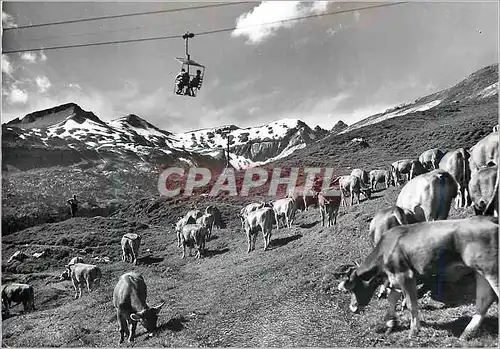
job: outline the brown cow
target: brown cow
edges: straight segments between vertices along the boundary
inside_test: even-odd
[[[402,173],[407,175],[407,180],[409,180],[409,177],[412,164],[413,160],[409,159],[404,159],[393,162],[391,165],[391,170],[394,180],[395,181],[397,185],[401,185],[402,181],[401,177]]]
[[[139,248],[141,243],[141,236],[137,234],[133,233],[127,233],[123,235],[121,240],[122,252],[122,261],[129,262],[133,262],[133,264],[137,265],[137,260],[139,252]]]
[[[429,221],[443,219],[447,219],[453,198],[457,195],[457,185],[454,179],[448,172],[438,169],[421,175],[414,178],[405,185],[398,196],[396,204],[400,208],[408,210],[414,214],[417,221]]]
[[[439,168],[439,164],[442,158],[445,154],[443,151],[437,148],[433,148],[425,151],[419,156],[419,161],[427,171],[429,171],[434,170]]]
[[[495,165],[499,166],[499,155],[498,151],[499,147],[499,132],[494,132],[482,139],[475,145],[472,148],[470,154],[470,164],[471,174],[479,170],[480,168]]]
[[[498,216],[498,192],[499,184],[498,167],[496,166],[490,167],[482,168],[473,174],[469,183],[469,191],[470,195],[476,215],[491,215]]]
[[[469,200],[468,185],[471,173],[470,171],[469,162],[470,153],[464,148],[459,148],[459,149],[446,153],[439,164],[439,168],[451,174],[456,182],[458,187],[458,194],[455,200],[455,208],[466,206]]]
[[[402,290],[410,301],[409,308],[411,312],[410,337],[420,331],[420,320],[418,311],[416,278],[436,275],[441,279],[463,270],[474,270],[476,275],[476,313],[460,336],[461,340],[470,338],[479,328],[490,306],[499,297],[498,272],[498,220],[494,221],[485,217],[477,217],[469,219],[449,220],[421,223],[394,227],[384,234],[370,254],[358,268],[350,272],[348,277],[338,285],[338,289],[351,293],[350,311],[355,312],[362,310],[370,301],[378,284],[387,276],[393,288]],[[397,320],[396,306],[401,294],[397,292],[389,292],[389,307],[387,314],[389,330],[393,328]]]
[[[10,283],[2,286],[1,296],[2,300],[2,304],[5,308],[5,312],[7,316],[10,314],[10,310],[12,302],[14,302],[17,304],[22,303],[24,312],[27,312],[31,310],[35,311],[34,300],[34,291],[32,286],[28,284],[14,283]]]
[[[330,227],[336,224],[337,217],[342,199],[342,195],[339,189],[333,188],[329,188],[321,191],[318,195],[318,200],[320,211],[321,219],[321,223],[323,227],[325,227],[325,217],[327,221],[326,226]]]
[[[135,272],[127,272],[120,277],[114,289],[113,298],[113,304],[116,309],[120,332],[120,345],[124,340],[124,335],[128,332],[128,343],[134,340],[137,324],[139,321],[149,334],[151,338],[157,330],[157,324],[158,314],[165,302],[155,307],[151,308],[146,304],[147,292],[147,287],[142,276]]]

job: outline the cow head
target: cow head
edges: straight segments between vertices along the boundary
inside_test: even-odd
[[[350,310],[355,313],[363,310],[365,306],[367,306],[373,295],[375,290],[378,285],[374,278],[367,281],[363,280],[357,273],[357,270],[352,270],[349,276],[343,281],[339,284],[338,289],[345,292],[350,292],[351,294]]]
[[[145,309],[139,312],[134,313],[130,314],[130,319],[136,322],[140,322],[141,324],[146,330],[149,334],[149,336],[153,336],[155,334],[157,327],[158,314],[165,303],[165,301],[156,307]]]
[[[71,271],[68,267],[67,265],[66,268],[64,272],[60,275],[60,281],[69,280],[71,279]]]

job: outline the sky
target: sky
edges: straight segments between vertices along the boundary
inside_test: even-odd
[[[482,67],[498,62],[499,5],[497,1],[483,2],[415,2],[285,22],[280,20],[384,4],[371,2],[332,2],[264,1],[182,11],[3,31],[2,50],[31,49],[23,53],[2,54],[2,122],[72,101],[106,121],[135,113],[158,127],[173,132],[181,132],[230,124],[245,127],[260,125],[284,118],[298,118],[312,127],[317,125],[330,130],[339,119],[350,124],[401,103],[407,102],[451,86]],[[178,2],[3,2],[2,17],[3,28],[105,16],[199,6],[212,3]],[[196,98],[174,95],[174,79],[181,66],[174,58],[184,56],[184,42],[182,38],[53,50],[39,48],[162,36],[181,35],[187,31],[199,33],[224,28],[237,28],[219,33],[195,36],[189,43],[191,58],[206,66],[204,83]]]

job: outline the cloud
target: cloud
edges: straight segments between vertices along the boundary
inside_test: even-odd
[[[45,76],[37,76],[35,80],[39,92],[42,93],[46,92],[51,86],[52,85],[49,79]]]
[[[249,12],[245,13],[238,17],[236,28],[231,34],[233,37],[244,36],[248,38],[247,43],[255,44],[261,42],[266,38],[272,35],[280,28],[289,28],[297,24],[299,21],[282,22],[282,21],[307,15],[321,13],[326,11],[328,5],[328,1],[318,1],[311,3],[302,3],[299,1],[263,1]]]
[[[47,57],[42,50],[37,53],[37,52],[30,51],[28,52],[23,52],[20,57],[21,59],[27,63],[31,64],[41,62],[45,62],[47,59]]]
[[[1,67],[2,73],[6,74],[11,77],[14,70],[14,68],[9,59],[7,55],[3,54],[2,53],[1,63]]]
[[[28,95],[27,91],[19,88],[15,86],[14,86],[9,90],[5,90],[3,93],[6,97],[7,102],[10,104],[26,104],[28,100]]]
[[[13,16],[3,11],[2,12],[2,25],[4,29],[8,28],[12,28],[17,27],[17,23],[16,25]]]

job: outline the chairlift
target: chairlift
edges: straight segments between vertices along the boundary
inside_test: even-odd
[[[202,85],[205,71],[205,66],[191,59],[188,49],[188,40],[196,35],[188,32],[181,37],[185,40],[186,58],[175,57],[176,60],[181,63],[181,71],[176,77],[174,83],[174,93],[178,95],[196,97],[197,94]]]

